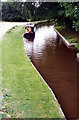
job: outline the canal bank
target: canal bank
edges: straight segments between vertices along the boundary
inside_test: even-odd
[[[67,47],[70,48],[74,47],[74,49],[76,44],[77,46],[77,43],[69,43],[69,41],[64,38],[56,29],[55,27],[54,29],[58,35],[62,40]]]
[[[57,33],[62,39],[65,44],[68,48],[71,48],[79,50],[79,31],[76,31],[73,29],[68,28],[64,26],[57,26],[56,25],[55,30]]]
[[[60,106],[59,105],[52,95],[51,91],[48,88],[48,87],[37,72],[31,64],[30,61],[26,55],[25,51],[24,50],[24,45],[22,36],[23,32],[24,34],[25,26],[17,27],[16,25],[15,27],[7,32],[3,38],[2,45],[3,43],[2,52],[2,70],[3,68],[2,77],[3,75],[2,82],[2,87],[8,89],[11,96],[4,100],[3,107],[7,108],[7,112],[11,115],[12,118],[63,118],[63,116],[59,113],[61,113],[58,106]],[[5,111],[6,113],[6,108]]]

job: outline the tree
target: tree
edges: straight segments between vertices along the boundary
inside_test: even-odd
[[[2,19],[2,5],[0,0],[0,22]]]
[[[25,18],[23,9],[22,4],[24,3],[20,2],[19,3],[17,2],[7,2],[5,3],[6,2],[2,3],[2,20],[11,21],[27,21],[27,19]]]
[[[41,2],[39,2],[39,6],[37,5],[38,6],[34,5],[38,2],[7,2],[2,3],[2,19],[6,21],[26,21],[31,20],[29,21],[44,20],[50,20],[52,19],[57,20],[58,25],[64,25],[68,27],[74,28],[77,32],[79,29],[79,2],[42,2],[44,0],[40,0]]]
[[[76,32],[77,31],[79,30],[79,2],[67,2],[65,3],[60,3],[61,9],[59,12],[59,16],[63,18],[65,25],[69,27],[69,26],[73,28],[75,28]]]

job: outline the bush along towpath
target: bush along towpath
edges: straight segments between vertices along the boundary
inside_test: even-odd
[[[24,45],[22,35],[24,32],[24,30],[25,26],[15,26],[6,33],[3,38],[2,45],[2,70],[3,68],[2,75],[2,88],[8,91],[5,95],[6,97],[3,98],[2,107],[2,111],[6,112],[13,118],[63,118],[63,117],[59,108],[59,104],[58,103],[55,99],[53,95],[41,77],[32,65],[30,61],[26,55],[24,48]]]

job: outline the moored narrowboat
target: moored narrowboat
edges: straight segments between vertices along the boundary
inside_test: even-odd
[[[35,24],[32,23],[28,24],[25,28],[25,32],[23,36],[24,37],[29,40],[33,40],[35,36],[34,25]]]

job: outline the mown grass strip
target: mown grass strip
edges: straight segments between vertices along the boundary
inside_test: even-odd
[[[22,35],[24,32],[24,26],[21,26],[17,27],[17,26],[7,32],[4,37],[2,43],[2,66],[3,70],[2,75],[3,78],[2,83],[2,87],[8,89],[11,96],[9,98],[8,96],[4,99],[3,106],[10,115],[14,118],[62,118],[62,116],[58,107],[59,106],[57,102],[54,98],[51,92],[40,76],[31,64],[30,61],[26,55],[24,48],[24,45]]]

